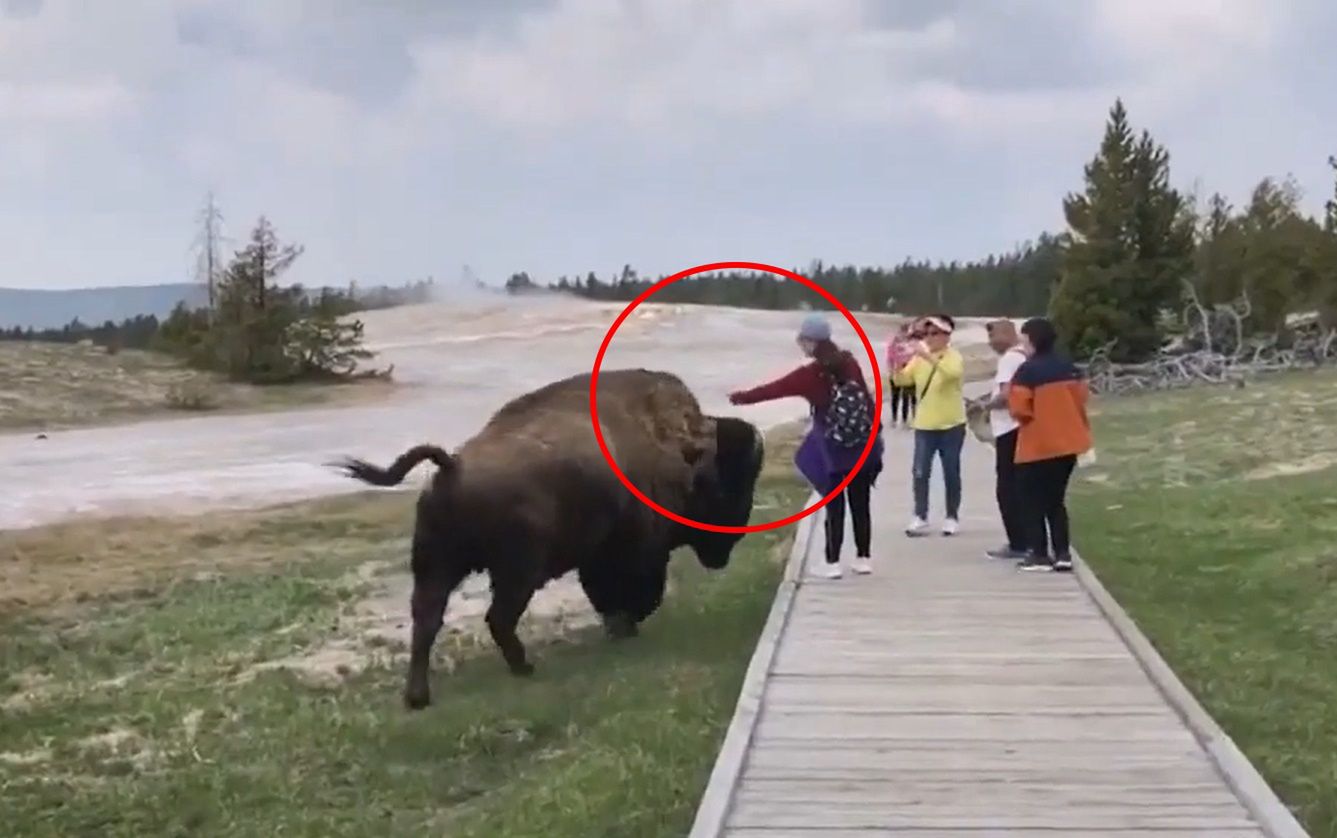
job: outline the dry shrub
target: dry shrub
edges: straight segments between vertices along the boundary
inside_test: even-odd
[[[165,399],[166,403],[170,409],[188,411],[208,411],[217,409],[221,403],[217,394],[209,384],[197,379],[193,379],[169,386]]]

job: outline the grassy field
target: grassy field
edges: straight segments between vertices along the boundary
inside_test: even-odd
[[[217,411],[230,412],[274,410],[338,403],[381,397],[392,384],[365,380],[340,386],[310,384],[275,387],[259,387],[230,383],[218,376],[192,370],[167,355],[128,349],[111,356],[97,346],[0,341],[0,431],[50,430],[167,415]]]
[[[196,518],[77,523],[0,535],[0,785],[7,835],[380,835],[400,832],[497,838],[509,836],[681,836],[687,831],[774,590],[792,531],[747,536],[726,571],[708,575],[689,554],[674,558],[667,601],[634,641],[608,642],[572,598],[545,589],[522,628],[538,670],[531,680],[509,676],[489,640],[481,640],[478,601],[453,599],[434,668],[434,706],[410,715],[400,705],[407,612],[406,554],[413,495],[382,493]],[[792,441],[774,448],[757,500],[757,519],[774,519],[798,507],[804,496],[788,462]]]
[[[1243,389],[1225,388],[1102,401],[1096,416],[1098,464],[1080,473],[1073,496],[1074,528],[1084,556],[1193,692],[1317,838],[1337,837],[1337,554],[1337,374],[1297,374],[1253,383]]]

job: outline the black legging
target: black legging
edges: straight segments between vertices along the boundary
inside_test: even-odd
[[[1068,557],[1070,550],[1069,521],[1065,503],[1066,491],[1076,463],[1076,456],[1065,456],[1017,465],[1017,473],[1024,500],[1024,513],[1028,518],[1028,548],[1036,558],[1048,558],[1051,542],[1054,557]]]
[[[906,424],[912,418],[916,401],[916,394],[913,386],[897,386],[893,384],[891,388],[891,421],[898,421],[898,409],[900,413],[899,421]]]
[[[831,564],[838,563],[844,535],[846,500],[847,495],[857,553],[860,558],[870,558],[871,524],[870,505],[871,479],[865,469],[857,474],[843,492],[835,497],[826,507],[826,563]]]

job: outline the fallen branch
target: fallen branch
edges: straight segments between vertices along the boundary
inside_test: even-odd
[[[1095,352],[1085,366],[1092,392],[1103,394],[1119,394],[1177,389],[1203,383],[1244,385],[1245,380],[1256,375],[1292,370],[1317,368],[1337,359],[1337,328],[1324,329],[1316,322],[1301,325],[1291,330],[1289,345],[1284,348],[1279,333],[1247,336],[1245,324],[1252,313],[1252,305],[1246,292],[1237,301],[1208,308],[1203,305],[1194,287],[1185,281],[1185,305],[1183,313],[1183,332],[1147,361],[1135,363],[1117,363],[1110,360],[1117,341],[1113,341]]]

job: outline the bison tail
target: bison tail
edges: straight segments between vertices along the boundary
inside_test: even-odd
[[[413,468],[424,461],[430,460],[443,470],[453,470],[455,463],[454,458],[444,450],[434,445],[420,445],[412,448],[400,456],[387,468],[382,468],[358,459],[347,458],[333,465],[350,477],[372,485],[386,487],[399,485]]]

